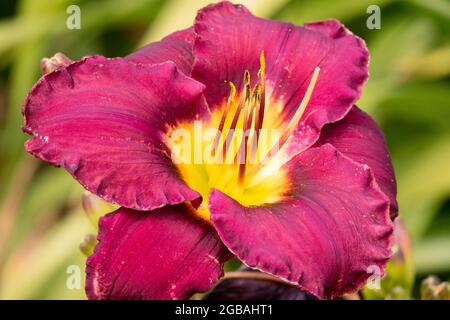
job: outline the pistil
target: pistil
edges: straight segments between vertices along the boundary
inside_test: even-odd
[[[277,144],[274,145],[259,164],[253,168],[255,170],[252,172],[259,170],[264,163],[268,163],[284,145],[292,134],[299,122],[305,111],[308,104],[310,100],[317,81],[320,70],[317,66],[314,71],[307,89],[303,98],[301,102],[294,115],[290,121],[288,125],[284,130]]]
[[[261,131],[263,127],[266,110],[265,92],[265,72],[266,64],[264,52],[260,53],[260,68],[257,74],[258,80],[254,87],[251,88],[250,73],[247,69],[244,73],[243,82],[244,86],[243,91],[237,96],[236,86],[230,81],[230,94],[222,114],[215,138],[212,145],[211,152],[212,156],[216,158],[220,156],[223,161],[229,161],[228,154],[238,123],[242,123],[242,135],[237,152],[232,154],[233,164],[238,164],[237,181],[240,188],[244,187],[246,177],[254,174],[258,171],[275,156],[279,149],[283,147],[296,128],[308,105],[317,81],[320,70],[317,66],[313,72],[311,79],[304,96],[294,115],[285,128],[282,128],[280,137],[277,142],[273,144],[269,151],[256,163],[258,147],[260,142]],[[255,163],[251,170],[246,170],[250,162]],[[220,140],[224,141],[219,149]],[[218,174],[216,178],[220,178]],[[215,181],[210,180],[210,183]],[[233,114],[230,113],[234,110]]]

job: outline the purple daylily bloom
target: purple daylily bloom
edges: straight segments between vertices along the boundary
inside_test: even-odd
[[[119,204],[122,208],[100,219],[98,241],[95,251],[87,260],[86,292],[90,299],[187,299],[194,293],[207,291],[223,274],[223,263],[234,255],[248,266],[276,276],[320,298],[329,298],[359,289],[369,276],[367,267],[375,265],[383,269],[391,254],[392,220],[397,214],[395,177],[383,134],[373,120],[354,105],[368,76],[368,51],[363,41],[352,34],[334,19],[299,26],[255,17],[244,6],[223,2],[200,9],[192,28],[177,32],[124,58],[86,57],[43,76],[31,90],[24,103],[24,131],[34,136],[26,142],[26,150],[38,158],[64,168],[88,190],[108,201]],[[190,129],[193,122],[199,120],[207,127],[222,129],[244,128],[280,130],[278,158],[282,160],[276,168],[268,170],[265,163],[251,164],[247,158],[252,145],[244,138],[239,145],[245,149],[244,164],[178,164],[171,155],[173,145],[167,139],[176,128]],[[212,154],[227,155],[228,150],[213,142]],[[257,148],[272,151],[272,145],[266,145],[254,134]]]

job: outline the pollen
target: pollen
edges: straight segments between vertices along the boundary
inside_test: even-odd
[[[197,121],[179,124],[174,128],[168,128],[166,144],[172,153],[172,158],[185,182],[202,195],[204,200],[196,214],[209,221],[208,199],[210,191],[214,188],[219,190],[245,206],[267,205],[281,201],[289,195],[291,183],[287,172],[278,162],[277,156],[292,134],[302,117],[312,96],[320,71],[317,66],[313,71],[308,87],[300,104],[292,117],[289,121],[283,120],[283,108],[267,96],[266,69],[266,58],[263,50],[259,58],[260,66],[252,83],[252,73],[248,70],[243,70],[242,83],[229,82],[229,93],[223,104],[214,108],[210,118],[206,121]]]

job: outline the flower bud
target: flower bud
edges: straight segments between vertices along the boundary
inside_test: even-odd
[[[85,191],[82,196],[82,206],[84,211],[95,228],[98,228],[98,222],[100,217],[104,215],[117,209],[117,206],[109,203],[100,198],[94,194],[87,191]]]
[[[82,241],[79,246],[80,250],[87,256],[91,255],[97,242],[95,235],[91,234],[87,234]]]
[[[447,282],[442,282],[435,276],[430,276],[422,281],[421,288],[421,300],[450,300],[450,284]]]
[[[41,69],[42,75],[44,75],[54,71],[62,67],[64,67],[72,63],[72,60],[68,58],[68,57],[61,53],[56,53],[53,57],[49,58],[44,57],[41,61]]]

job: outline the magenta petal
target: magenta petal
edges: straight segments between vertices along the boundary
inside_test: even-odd
[[[393,230],[392,222],[389,217],[389,200],[379,188],[370,169],[347,158],[330,145],[324,145],[319,148],[312,148],[296,156],[287,164],[291,179],[296,183],[291,195],[281,203],[256,207],[244,207],[218,190],[212,190],[209,200],[209,206],[212,220],[224,244],[240,259],[249,266],[277,276],[299,286],[309,292],[320,298],[327,298],[341,295],[359,289],[370,274],[369,266],[379,267],[381,272],[391,254],[390,249],[391,237]]]
[[[194,40],[194,36],[193,27],[173,33],[157,42],[151,43],[141,48],[135,52],[127,56],[126,59],[135,63],[150,65],[156,64],[167,61],[173,61],[184,74],[189,75],[191,71],[194,58],[192,52],[192,48]]]
[[[396,181],[392,163],[383,133],[373,119],[355,106],[341,121],[325,126],[317,143],[316,146],[320,146],[327,143],[331,144],[342,153],[361,164],[367,165],[371,168],[378,183],[381,189],[390,198],[391,216],[395,217],[398,211],[398,206],[396,197],[397,191]]]
[[[179,73],[172,61],[150,67],[133,64],[123,59],[109,59],[99,56],[86,58],[45,76],[35,85],[27,97],[23,109],[25,120],[24,131],[34,136],[26,142],[26,150],[38,158],[64,168],[72,174],[85,188],[109,201],[130,208],[141,210],[150,210],[168,204],[175,204],[187,201],[199,201],[200,195],[185,185],[172,162],[170,153],[162,142],[162,136],[168,125],[175,125],[177,121],[193,119],[196,115],[200,115],[208,112],[202,93],[205,86]]]
[[[300,136],[289,148],[291,154],[295,154],[309,147],[317,140],[323,125],[343,118],[360,95],[362,86],[368,77],[368,52],[363,40],[353,35],[336,20],[328,20],[299,27],[291,24],[258,18],[252,15],[245,7],[227,2],[211,5],[198,12],[194,27],[197,37],[194,44],[195,61],[191,76],[208,86],[205,95],[211,108],[221,104],[227,97],[229,90],[228,80],[241,86],[244,70],[249,69],[253,80],[257,77],[260,53],[264,51],[266,59],[266,82],[268,97],[267,113],[271,108],[270,102],[280,103],[284,106],[283,115],[288,122],[297,109],[305,93],[315,67],[321,68],[317,84],[309,104],[301,120],[296,134]]]
[[[143,214],[126,208],[122,208],[113,213],[101,218],[97,245],[94,254],[88,258],[86,269],[86,291],[89,299],[187,299],[194,293],[207,291],[223,274],[223,263],[229,256],[228,250],[224,247],[212,226],[191,214],[185,205],[168,206]]]

